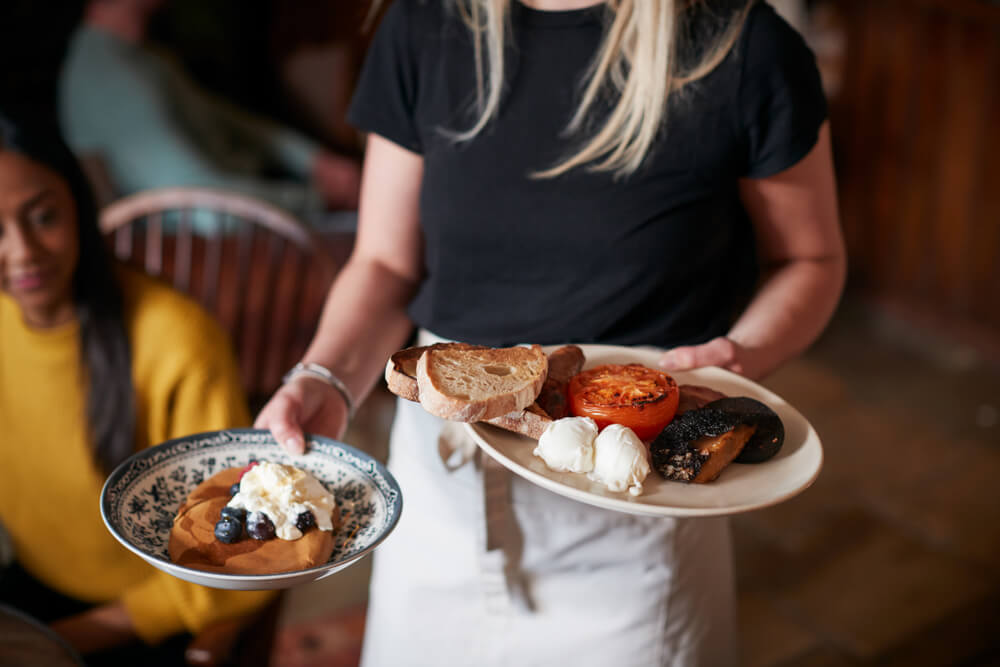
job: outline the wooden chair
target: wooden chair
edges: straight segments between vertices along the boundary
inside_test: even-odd
[[[121,260],[152,275],[164,278],[179,290],[197,299],[229,332],[240,363],[243,381],[252,409],[257,410],[279,385],[283,373],[299,360],[315,330],[328,288],[337,270],[321,239],[294,217],[272,205],[247,196],[203,188],[183,187],[151,190],[120,199],[103,209],[100,216],[101,231],[110,236],[114,254]],[[207,222],[216,227],[215,231],[197,230]]]

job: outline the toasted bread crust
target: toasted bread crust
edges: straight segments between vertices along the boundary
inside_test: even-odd
[[[390,358],[387,363],[385,371],[385,379],[388,389],[394,394],[408,401],[419,402],[419,391],[416,378],[408,375],[401,371],[398,367],[394,365],[392,358]]]
[[[518,410],[486,420],[492,425],[536,439],[554,419],[565,416],[565,388],[572,376],[579,372],[584,362],[584,354],[577,345],[567,345],[554,350],[548,357],[548,373],[536,401],[523,410]],[[438,343],[434,345],[404,348],[392,355],[386,364],[385,377],[390,392],[407,400],[419,403],[419,389],[416,377],[416,364],[423,352],[429,349],[488,349],[484,347],[463,343]]]
[[[393,394],[410,401],[419,402],[419,391],[416,376],[416,366],[419,358],[427,349],[486,349],[485,347],[463,343],[436,343],[428,346],[415,346],[402,349],[393,354],[388,361],[385,370],[385,378],[388,388]]]
[[[492,348],[481,350],[428,349],[418,358],[417,375],[419,399],[423,407],[432,414],[452,421],[471,422],[491,419],[526,408],[534,401],[545,381],[548,365],[547,359],[539,344],[528,347]],[[504,375],[489,377],[488,366],[506,366],[514,369],[512,375],[521,376],[507,380],[500,380]],[[463,392],[462,387],[480,390],[485,396],[473,398]],[[493,380],[500,388],[494,393],[484,390]]]

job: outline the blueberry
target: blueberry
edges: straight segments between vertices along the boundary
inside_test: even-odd
[[[229,518],[224,518],[216,523],[214,531],[215,538],[226,544],[231,544],[239,540],[242,534],[243,527],[240,523]]]
[[[295,525],[301,532],[305,533],[310,528],[316,525],[315,517],[311,511],[305,510],[297,516]]]
[[[237,482],[230,487],[230,495],[231,497],[236,495],[240,490],[240,484],[241,483]]]
[[[248,516],[246,525],[248,534],[253,538],[257,540],[269,540],[275,537],[275,527],[271,520],[262,512],[254,512]]]
[[[222,518],[230,518],[241,524],[245,521],[247,513],[246,509],[229,506],[228,505],[221,508],[220,514]]]

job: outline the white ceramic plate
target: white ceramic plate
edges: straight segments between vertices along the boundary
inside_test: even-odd
[[[170,441],[137,453],[118,466],[105,483],[101,496],[101,512],[108,530],[127,548],[157,568],[181,579],[210,587],[237,590],[283,589],[323,578],[352,564],[375,548],[395,527],[402,509],[402,496],[397,482],[381,463],[355,448],[322,436],[308,436],[307,454],[295,457],[277,445],[268,431],[249,429],[233,429],[197,434]],[[334,494],[345,519],[336,532],[333,554],[326,564],[305,570],[267,575],[233,575],[202,571],[177,565],[168,560],[167,547],[172,521],[182,503],[197,485],[222,469],[244,466],[253,459],[293,465],[310,472]]]
[[[626,492],[610,492],[604,485],[590,481],[585,474],[551,471],[533,451],[538,441],[483,423],[468,424],[467,428],[480,447],[513,472],[534,483],[558,494],[599,507],[633,514],[663,516],[710,516],[735,514],[765,507],[787,500],[810,486],[820,472],[823,457],[821,443],[814,429],[799,412],[779,396],[746,378],[718,368],[705,368],[692,371],[670,373],[679,384],[695,384],[709,387],[730,396],[747,396],[765,403],[779,415],[785,426],[785,442],[778,455],[766,462],[755,464],[730,464],[715,481],[704,484],[691,484],[666,480],[654,470],[645,479],[643,493],[635,498]],[[655,368],[661,350],[597,345],[581,345],[586,357],[585,368],[608,363],[639,363]]]

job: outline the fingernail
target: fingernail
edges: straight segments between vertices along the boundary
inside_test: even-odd
[[[304,444],[301,439],[292,437],[285,440],[284,443],[285,448],[292,453],[299,454],[304,453]]]

